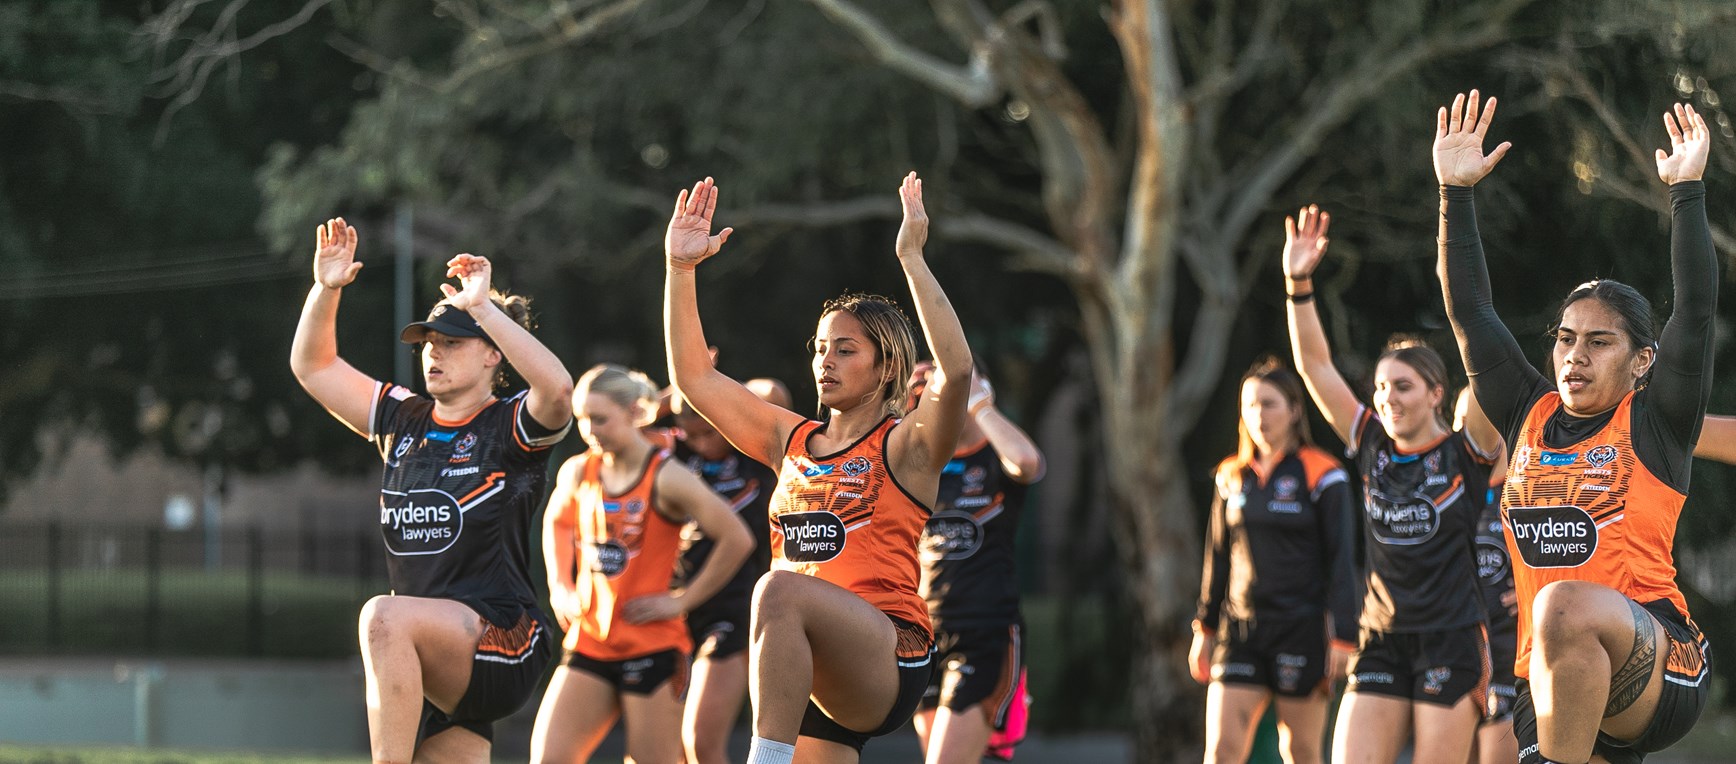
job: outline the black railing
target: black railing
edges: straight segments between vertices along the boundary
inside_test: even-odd
[[[211,532],[124,525],[0,522],[0,653],[183,655],[224,655],[266,657],[333,657],[355,654],[355,618],[362,602],[386,589],[383,554],[377,535],[361,532],[281,531],[250,527]]]

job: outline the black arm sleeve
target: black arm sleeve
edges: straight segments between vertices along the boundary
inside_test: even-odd
[[[1215,497],[1210,513],[1208,533],[1202,577],[1201,590],[1196,616],[1201,628],[1210,633],[1218,628],[1223,602],[1226,596],[1229,578],[1230,555],[1225,503],[1221,492],[1214,491]]]
[[[1448,316],[1456,337],[1474,396],[1492,423],[1500,427],[1510,443],[1531,405],[1542,392],[1552,388],[1547,379],[1527,362],[1520,347],[1496,314],[1492,302],[1492,293],[1476,218],[1473,191],[1471,187],[1443,186],[1441,192],[1438,271]]]
[[[1355,526],[1352,514],[1352,495],[1348,483],[1341,481],[1327,487],[1315,503],[1322,525],[1322,534],[1329,574],[1328,606],[1333,627],[1333,639],[1355,643],[1358,637],[1359,599],[1357,595],[1357,574],[1354,556],[1355,544],[1353,533]]]
[[[1664,472],[1666,478],[1679,489],[1686,490],[1693,448],[1697,442],[1710,395],[1713,325],[1717,296],[1718,264],[1706,212],[1704,183],[1700,181],[1687,181],[1671,185],[1672,226],[1671,255],[1673,298],[1672,312],[1662,331],[1647,393],[1648,405],[1636,412],[1657,448],[1646,461]]]

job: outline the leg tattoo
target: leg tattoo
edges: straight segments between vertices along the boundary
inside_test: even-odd
[[[1656,624],[1649,612],[1630,600],[1629,604],[1634,620],[1634,642],[1625,664],[1611,677],[1609,694],[1604,717],[1609,718],[1626,710],[1637,701],[1648,684],[1656,662]]]

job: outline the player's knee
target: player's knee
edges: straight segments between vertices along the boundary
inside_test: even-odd
[[[396,599],[390,595],[377,595],[366,602],[361,610],[359,618],[359,631],[363,644],[376,643],[393,638],[398,628],[396,613],[398,609]]]
[[[753,631],[756,636],[763,632],[767,624],[788,620],[799,616],[797,607],[800,596],[799,588],[804,582],[804,576],[790,571],[779,571],[773,570],[760,577],[754,592],[752,605],[753,619]]]
[[[1598,619],[1598,602],[1601,598],[1603,587],[1580,581],[1557,581],[1543,587],[1532,604],[1532,632],[1544,646],[1596,639],[1596,626]]]

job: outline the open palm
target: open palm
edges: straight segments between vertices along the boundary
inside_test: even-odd
[[[316,250],[313,267],[315,282],[329,289],[338,289],[352,283],[363,264],[354,260],[359,238],[356,229],[349,226],[341,217],[329,220],[316,228]]]
[[[684,190],[679,194],[672,217],[666,232],[665,247],[668,266],[679,270],[692,271],[700,263],[718,252],[734,229],[726,228],[712,236],[711,229],[717,201],[717,188],[712,178],[707,177],[690,191]]]
[[[1485,107],[1479,111],[1479,92],[1472,89],[1468,98],[1462,93],[1456,96],[1451,107],[1443,107],[1438,112],[1436,137],[1433,146],[1433,158],[1438,181],[1441,185],[1472,186],[1486,176],[1505,155],[1512,144],[1504,141],[1486,156],[1483,151],[1483,143],[1497,105],[1497,99],[1490,97]]]
[[[1677,103],[1671,112],[1666,112],[1663,117],[1664,123],[1671,140],[1671,152],[1667,154],[1660,148],[1655,154],[1660,178],[1668,184],[1701,179],[1707,162],[1710,146],[1710,133],[1704,118],[1695,111],[1691,105]]]
[[[1328,245],[1327,232],[1331,219],[1329,213],[1320,210],[1316,204],[1301,209],[1295,217],[1285,217],[1286,242],[1283,254],[1283,266],[1288,277],[1297,280],[1309,278],[1323,257]]]

